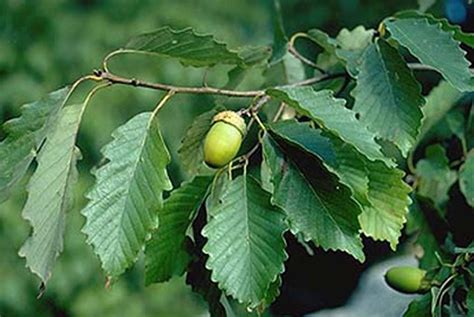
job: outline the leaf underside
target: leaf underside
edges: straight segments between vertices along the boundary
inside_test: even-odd
[[[63,238],[65,226],[66,211],[70,204],[71,188],[77,179],[76,162],[80,155],[75,145],[78,130],[85,104],[67,106],[61,110],[53,127],[47,133],[47,139],[40,152],[37,159],[38,165],[28,185],[28,198],[22,213],[23,218],[29,221],[33,229],[32,235],[27,240],[19,251],[19,255],[26,258],[26,264],[33,272],[39,276],[44,284],[48,281],[56,258],[63,249]]]
[[[69,92],[69,86],[58,90],[51,93],[41,100],[25,105],[21,107],[22,112],[20,117],[6,122],[3,126],[5,132],[7,136],[0,144],[0,203],[8,198],[12,187],[24,176],[28,168],[36,155],[36,151],[40,148],[44,141],[48,132],[57,118],[58,113],[66,98]]]
[[[95,252],[101,260],[103,269],[111,276],[116,276],[124,272],[135,260],[145,241],[146,236],[157,223],[157,210],[162,207],[162,194],[164,190],[171,190],[172,186],[165,169],[170,160],[170,157],[160,133],[158,119],[154,114],[147,112],[139,114],[117,129],[112,135],[114,140],[103,148],[102,152],[108,162],[94,173],[96,177],[96,183],[92,189],[86,196],[90,201],[82,212],[87,219],[82,231],[88,235],[87,242],[93,246]]]

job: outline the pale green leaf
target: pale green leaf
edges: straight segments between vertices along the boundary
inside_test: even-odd
[[[247,46],[240,49],[239,54],[244,61],[244,65],[240,65],[240,67],[247,67],[247,68],[251,67],[266,66],[271,56],[272,51],[271,47],[267,46]]]
[[[405,173],[397,168],[390,168],[380,162],[366,162],[366,167],[368,171],[369,185],[369,190],[368,199],[371,204],[370,206],[363,206],[363,211],[359,218],[362,230],[364,234],[371,237],[376,240],[388,241],[392,249],[395,250],[405,222],[411,200],[409,196],[411,189],[403,180]]]
[[[369,196],[369,178],[368,176],[369,172],[368,168],[377,162],[370,162],[351,145],[341,141],[339,138],[331,137],[332,142],[336,153],[337,161],[335,168],[343,183],[350,187],[353,193],[354,198],[363,206],[370,205]]]
[[[273,64],[265,70],[264,75],[266,79],[265,85],[270,87],[287,84],[292,84],[301,81],[305,79],[305,71],[302,62],[292,55],[288,53],[283,56],[279,62]]]
[[[425,12],[436,3],[436,0],[417,0],[419,8],[418,10],[421,12]]]
[[[374,35],[374,30],[370,29],[368,30],[363,26],[359,26],[351,30],[345,28],[341,30],[335,39],[330,37],[324,32],[317,29],[312,29],[307,32],[308,38],[323,48],[326,51],[318,56],[318,62],[324,59],[327,65],[332,66],[339,61],[343,61],[350,75],[354,77],[356,76],[358,71],[357,68],[362,61],[363,54],[371,42]]]
[[[455,247],[454,251],[456,255],[457,254],[461,254],[463,253],[470,254],[474,254],[474,241],[473,240],[468,246],[464,248],[460,247]]]
[[[212,280],[218,283],[220,288],[230,295],[246,305],[256,307],[264,300],[272,282],[284,271],[284,262],[287,258],[283,236],[286,229],[283,212],[270,204],[270,195],[262,189],[254,179],[248,176],[240,176],[231,182],[221,197],[221,202],[212,213],[214,215],[203,229],[202,233],[208,240],[203,250],[209,257],[205,266],[212,270]]]
[[[371,43],[372,39],[374,35],[374,30],[370,29],[368,30],[363,26],[358,26],[352,30],[342,29],[336,38],[338,44],[338,48],[336,50],[336,55],[340,58],[346,62],[346,67],[349,73],[353,77],[357,76],[358,70],[358,66],[362,63],[363,59],[364,53]]]
[[[360,114],[360,121],[378,137],[393,142],[401,151],[405,157],[415,142],[421,124],[422,112],[420,108],[425,102],[421,94],[421,87],[399,53],[383,40],[379,39],[375,44],[370,45],[365,54],[363,63],[359,66],[359,73],[357,77],[357,85],[352,94],[355,99],[355,104],[353,110]]]
[[[353,145],[359,151],[371,160],[381,160],[390,166],[394,166],[393,162],[382,154],[380,145],[375,140],[375,135],[370,132],[366,128],[356,117],[355,112],[344,107],[345,100],[334,98],[332,92],[328,90],[319,91],[315,91],[310,87],[298,87],[293,88],[269,89],[267,93],[273,97],[283,102],[296,109],[300,114],[308,116],[325,129],[336,135],[346,142]]]
[[[461,167],[459,173],[460,188],[466,199],[466,200],[470,206],[474,207],[474,149],[468,153],[465,163]]]
[[[307,32],[309,39],[313,41],[327,52],[330,53],[335,53],[338,44],[336,39],[331,38],[327,33],[318,29],[312,29]]]
[[[237,52],[229,50],[225,44],[216,40],[210,35],[199,34],[190,28],[179,30],[174,30],[169,27],[164,27],[152,32],[133,37],[126,45],[124,52],[132,52],[156,54],[168,57],[177,58],[182,64],[197,67],[202,67],[211,66],[217,64],[241,64],[243,61]]]
[[[150,240],[147,241],[145,251],[145,276],[146,284],[164,282],[170,279],[175,275],[181,275],[185,270],[190,260],[190,256],[185,248],[185,244],[186,232],[190,226],[193,218],[204,201],[212,178],[203,176],[198,176],[191,181],[182,185],[182,186],[171,193],[170,197],[165,200],[162,208],[158,210],[158,216],[159,224],[157,228],[153,230]]]
[[[350,254],[360,261],[364,261],[365,257],[362,250],[363,246],[359,233],[360,228],[358,218],[361,211],[356,202],[352,199],[350,190],[344,185],[338,182],[337,177],[322,166],[318,160],[293,147],[282,148],[283,144],[278,144],[267,135],[263,142],[264,158],[271,170],[274,189],[272,202],[281,208],[286,212],[292,233],[296,235],[301,233],[306,241],[311,241],[325,250],[340,250]]]
[[[33,229],[31,235],[19,251],[20,256],[25,257],[27,266],[31,271],[39,276],[44,284],[48,281],[56,258],[63,249],[63,238],[65,226],[66,211],[69,206],[72,186],[76,179],[77,174],[76,167],[76,162],[80,155],[75,145],[78,130],[85,104],[67,106],[60,111],[56,120],[46,134],[46,141],[40,151],[37,159],[38,165],[28,185],[28,198],[22,213],[23,217],[30,222]]]
[[[441,81],[438,86],[434,87],[426,98],[426,104],[422,107],[423,117],[420,132],[418,139],[421,140],[431,128],[437,125],[451,108],[455,106],[457,101],[464,95],[452,86],[452,85],[445,81]]]
[[[236,89],[241,83],[248,74],[253,67],[267,67],[267,62],[271,55],[271,48],[267,46],[261,46],[259,47],[245,47],[240,50],[240,55],[243,60],[245,64],[236,66],[227,73],[228,77],[228,81],[223,87],[223,89]],[[229,97],[221,96],[216,96],[216,104],[223,104]]]
[[[457,173],[453,170],[450,169],[448,157],[446,157],[445,150],[441,145],[437,144],[431,146],[426,149],[426,158],[423,159],[417,162],[416,169],[416,175],[418,179],[418,194],[424,197],[431,199],[437,207],[441,207],[448,201],[449,197],[448,193],[450,188],[457,181]]]
[[[6,137],[0,144],[0,203],[8,198],[10,190],[24,175],[36,155],[36,152],[43,143],[47,134],[57,117],[58,112],[66,100],[70,89],[66,87],[51,93],[38,101],[22,106],[22,112],[21,117],[7,121],[3,126]]]
[[[453,38],[453,33],[443,30],[441,23],[430,24],[426,18],[419,18],[397,19],[390,18],[384,21],[385,26],[390,32],[391,36],[407,49],[424,64],[432,67],[439,71],[448,82],[461,91],[473,91],[474,87],[471,82],[472,75],[469,69],[470,64],[465,57],[465,53],[460,47],[458,41]]]
[[[158,119],[153,113],[146,112],[139,114],[117,129],[112,135],[114,140],[103,148],[102,153],[109,162],[95,172],[96,183],[92,189],[86,196],[90,201],[82,212],[87,219],[82,231],[88,235],[87,242],[93,246],[95,252],[101,260],[103,269],[111,276],[118,276],[134,263],[145,242],[146,237],[157,222],[157,210],[162,207],[162,194],[164,190],[171,190],[172,186],[166,171],[166,167],[170,161],[170,157],[160,133]]]
[[[178,150],[178,154],[181,161],[187,172],[192,175],[204,172],[209,169],[204,164],[203,144],[205,137],[211,126],[213,117],[221,108],[215,108],[196,117],[195,119],[187,131]]]

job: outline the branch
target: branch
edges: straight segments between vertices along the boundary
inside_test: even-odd
[[[103,70],[94,70],[94,76],[89,76],[95,80],[104,80],[114,84],[118,84],[164,91],[173,91],[176,93],[203,94],[223,95],[231,97],[257,97],[265,95],[265,89],[243,91],[223,89],[206,86],[200,87],[178,86],[167,84],[150,82],[129,78],[119,76]],[[327,73],[306,79],[302,81],[291,84],[283,85],[274,88],[287,88],[311,85],[328,80],[330,80],[347,76],[347,72],[344,72],[331,74]],[[431,71],[436,69],[426,65],[415,63],[409,63],[408,66],[414,70],[427,70]],[[469,70],[474,73],[474,69]]]
[[[153,83],[145,81],[138,80],[134,78],[127,78],[115,75],[111,73],[104,71],[96,70],[94,74],[104,80],[111,82],[113,84],[119,84],[152,89],[166,91],[173,91],[176,93],[205,94],[213,94],[230,96],[239,97],[253,97],[265,94],[263,90],[245,91],[237,91],[222,89],[211,87],[192,87],[176,86],[167,84],[159,83]]]
[[[222,89],[218,88],[205,86],[203,87],[197,87],[177,86],[160,83],[155,83],[134,79],[136,78],[127,78],[115,75],[109,72],[95,69],[94,74],[100,80],[105,80],[113,84],[119,84],[137,87],[149,88],[150,89],[166,91],[173,91],[176,93],[205,94],[223,95],[233,97],[256,97],[265,95],[265,90],[254,90],[242,91]],[[292,84],[281,86],[279,87],[293,87],[309,85],[328,80],[345,76],[345,73],[337,73],[335,74],[326,74],[311,78]]]
[[[307,34],[305,33],[295,33],[291,38],[288,44],[288,52],[292,54],[294,57],[298,59],[303,63],[311,67],[316,69],[322,73],[326,75],[326,71],[317,65],[317,64],[310,60],[305,57],[300,53],[298,51],[295,47],[295,41],[300,37],[309,38]]]

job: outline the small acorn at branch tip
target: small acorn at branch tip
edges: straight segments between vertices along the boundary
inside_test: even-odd
[[[409,294],[421,294],[425,293],[429,291],[432,285],[431,280],[426,277],[427,272],[423,270],[416,267],[408,266],[396,266],[398,267],[393,267],[388,270],[385,275],[385,280],[388,285],[392,288],[402,293]]]
[[[231,111],[224,111],[215,115],[213,119],[213,123],[205,138],[203,147],[204,153],[204,160],[207,165],[212,168],[219,168],[225,166],[235,158],[239,150],[246,131],[246,125],[244,119],[235,112]]]
[[[214,116],[212,122],[213,124],[217,122],[221,121],[225,122],[234,126],[241,132],[242,136],[245,136],[246,130],[246,125],[245,121],[240,115],[235,112],[230,110],[226,110],[218,113]]]

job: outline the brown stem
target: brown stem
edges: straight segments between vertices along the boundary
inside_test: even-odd
[[[265,90],[252,90],[242,91],[223,89],[208,86],[200,87],[177,86],[168,84],[150,82],[118,76],[107,71],[99,70],[95,70],[92,78],[96,80],[105,80],[113,84],[119,84],[152,89],[166,91],[173,91],[176,93],[206,94],[223,95],[233,97],[257,97],[265,95]],[[287,88],[311,85],[328,80],[348,76],[345,72],[331,74],[327,73],[300,81],[295,83],[274,87],[277,88]],[[415,63],[407,64],[411,69],[418,70],[434,70],[432,67]]]
[[[223,89],[212,87],[195,87],[177,86],[160,83],[155,83],[134,79],[136,78],[127,78],[116,75],[106,71],[97,70],[93,74],[102,80],[105,80],[113,84],[119,84],[165,91],[173,91],[177,93],[204,94],[224,95],[234,97],[256,97],[265,95],[265,90],[258,90],[240,91]],[[309,85],[331,79],[345,76],[345,73],[337,73],[335,74],[326,74],[311,78],[292,84],[277,87],[275,88],[293,87]]]
[[[288,46],[288,50],[292,55],[303,63],[311,67],[316,69],[322,73],[326,73],[325,70],[320,67],[315,63],[305,57],[294,48],[294,46],[290,45]]]
[[[295,47],[295,40],[301,37],[305,38],[309,38],[307,34],[305,33],[295,33],[291,38],[288,44],[288,52],[292,54],[294,57],[298,59],[303,63],[311,67],[316,69],[322,73],[322,74],[326,74],[327,73],[324,69],[320,67],[315,63],[302,55]]]
[[[127,78],[115,75],[111,73],[103,71],[95,71],[95,74],[101,78],[102,80],[106,80],[114,84],[119,84],[165,91],[173,91],[176,93],[206,94],[214,94],[238,97],[253,97],[265,94],[263,90],[245,91],[237,91],[222,89],[211,87],[192,87],[176,86],[167,84],[159,83],[155,83],[139,80],[132,78]]]

